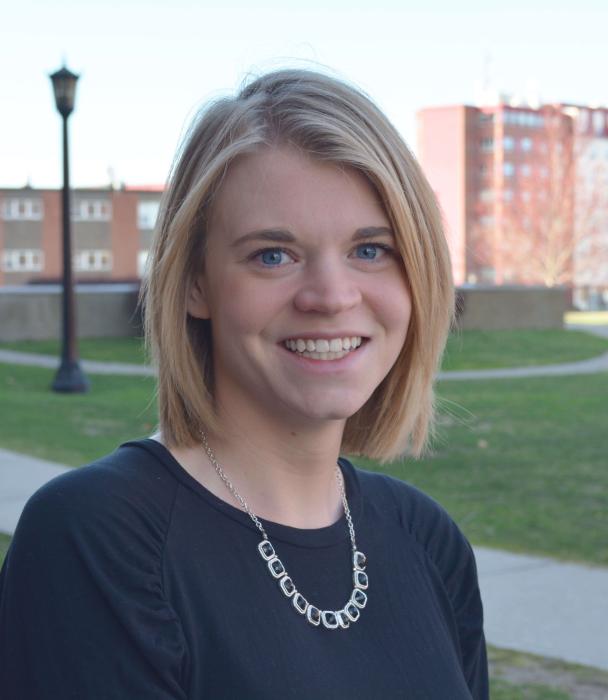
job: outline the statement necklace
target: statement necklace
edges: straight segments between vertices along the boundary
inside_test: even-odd
[[[258,545],[258,550],[271,575],[278,583],[280,589],[286,597],[292,601],[293,608],[312,625],[317,627],[321,624],[328,629],[346,629],[360,618],[360,610],[365,607],[367,600],[368,577],[364,570],[367,562],[366,556],[356,548],[355,533],[353,523],[345,494],[344,481],[340,468],[336,464],[336,472],[349,531],[352,549],[353,578],[354,588],[348,601],[341,610],[322,610],[309,603],[297,589],[277,555],[261,523],[235,488],[222,469],[208,443],[207,434],[201,431],[202,442],[209,459],[225,485],[246,511],[262,534],[263,539]]]

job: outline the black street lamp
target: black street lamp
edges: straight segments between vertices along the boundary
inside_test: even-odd
[[[63,242],[63,339],[61,363],[52,385],[54,391],[68,393],[87,392],[90,384],[80,367],[77,355],[75,307],[72,268],[70,221],[71,217],[68,150],[68,118],[74,108],[76,85],[79,76],[72,73],[64,66],[50,76],[52,81],[57,110],[61,114],[63,122],[63,180],[62,203]]]

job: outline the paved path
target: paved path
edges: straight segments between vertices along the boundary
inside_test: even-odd
[[[475,550],[485,614],[485,628],[488,642],[496,646],[530,652],[608,670],[608,568],[560,562],[548,558],[517,554],[477,547]]]
[[[65,466],[51,462],[0,449],[0,532],[12,534],[27,499],[41,486],[52,478],[66,471]]]
[[[608,352],[600,356],[582,361],[549,365],[497,369],[439,372],[437,378],[444,380],[467,380],[566,375],[587,374],[608,371]],[[90,374],[102,374],[154,376],[155,372],[153,368],[149,366],[121,363],[116,363],[82,360],[81,365],[84,371]],[[0,350],[0,362],[14,364],[45,367],[57,369],[59,362],[56,356],[45,355],[6,350]],[[583,326],[569,325],[568,329],[585,331],[608,339],[608,326]]]
[[[91,361],[89,360],[80,360],[81,366],[85,372],[92,374],[135,375],[153,376],[155,372],[150,366],[123,363]],[[0,352],[0,362],[19,365],[36,366],[54,369],[58,369],[59,363],[59,359],[55,356],[22,352],[2,349]]]
[[[494,645],[559,658],[608,670],[608,568],[593,568],[581,565],[560,563],[547,558],[518,555],[480,547],[475,549],[486,619],[485,629],[488,642]],[[27,498],[43,483],[66,470],[63,466],[0,449],[0,531],[12,533]]]

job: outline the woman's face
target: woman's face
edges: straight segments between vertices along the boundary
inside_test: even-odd
[[[388,219],[371,185],[360,173],[311,159],[294,149],[283,146],[244,156],[231,166],[214,203],[209,222],[205,268],[189,297],[188,313],[211,321],[216,396],[222,409],[237,417],[242,406],[291,425],[331,420],[344,420],[360,409],[392,367],[406,338],[411,306],[403,268]]]

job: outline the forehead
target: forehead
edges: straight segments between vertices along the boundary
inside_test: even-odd
[[[387,218],[375,189],[363,174],[352,168],[314,159],[291,146],[264,149],[241,157],[230,166],[214,200],[210,217],[211,230],[221,228],[225,235],[244,233],[246,229],[255,229],[267,227],[282,227],[305,231],[312,228],[320,232],[327,227],[353,230],[363,226],[388,225]]]

